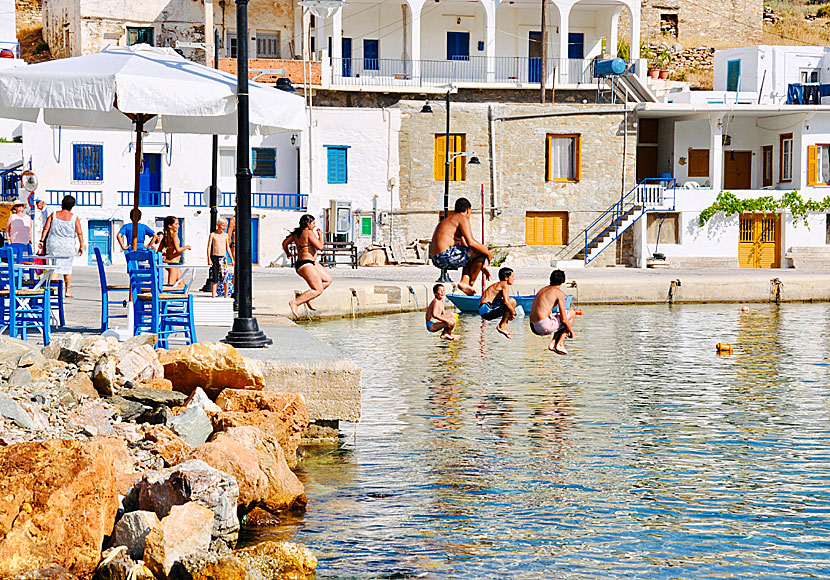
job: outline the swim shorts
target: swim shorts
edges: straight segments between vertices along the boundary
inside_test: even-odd
[[[221,282],[222,278],[221,267],[221,260],[222,256],[211,255],[211,265],[210,272],[208,280],[212,283],[217,283]]]
[[[564,326],[561,321],[560,315],[557,311],[556,313],[551,313],[550,317],[534,323],[532,321],[530,324],[531,331],[538,336],[544,336],[553,334],[560,330]]]
[[[438,268],[449,270],[455,270],[464,267],[470,259],[470,250],[469,246],[459,245],[455,245],[438,254],[431,256],[432,263]]]
[[[434,329],[432,327],[433,325],[438,323],[439,321],[435,320],[431,320],[426,322],[426,326],[427,330],[431,333],[436,332],[443,329],[438,328]]]
[[[507,311],[507,306],[501,298],[498,298],[488,303],[482,303],[479,307],[479,314],[482,319],[487,320],[493,320],[502,317]]]

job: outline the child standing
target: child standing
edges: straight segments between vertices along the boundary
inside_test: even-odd
[[[559,354],[567,356],[568,352],[564,346],[565,337],[573,338],[572,322],[574,317],[574,312],[566,309],[566,297],[560,287],[565,281],[565,273],[560,270],[554,270],[550,276],[550,285],[543,288],[536,294],[531,308],[530,319],[530,326],[533,333],[540,336],[554,335],[547,349]],[[558,306],[558,312],[553,312],[554,306]]]
[[[230,247],[229,235],[225,231],[227,223],[224,218],[218,218],[217,223],[216,230],[209,235],[207,248],[208,260],[211,264],[210,277],[212,298],[217,296],[217,286],[222,280],[222,270],[221,261],[227,255],[231,255],[231,263],[233,263],[233,256]]]
[[[509,287],[515,283],[515,274],[511,268],[500,268],[498,275],[499,281],[485,289],[479,303],[479,315],[485,320],[494,320],[501,317],[501,321],[497,327],[498,331],[508,338],[512,338],[512,331],[507,330],[508,322],[514,320],[516,315],[516,301],[509,296]]]
[[[433,287],[434,299],[427,308],[425,316],[427,330],[431,333],[441,330],[443,331],[439,338],[447,340],[454,340],[458,338],[453,332],[456,324],[456,320],[454,315],[446,312],[444,307],[445,289],[442,284],[437,284]]]

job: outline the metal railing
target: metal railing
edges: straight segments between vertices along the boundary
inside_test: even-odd
[[[353,58],[331,58],[333,84],[353,86],[419,86],[444,85],[453,82],[471,82],[513,84],[540,83],[542,58],[518,57],[492,57],[492,69],[488,75],[488,58],[484,56],[471,56],[465,59],[448,60],[371,59]],[[548,58],[546,70],[546,80],[549,84],[556,74],[556,84],[594,83],[596,79],[593,74],[593,59]]]
[[[672,178],[646,178],[639,183],[622,198],[614,204],[583,231],[584,249],[583,259],[586,266],[595,259],[614,241],[631,226],[649,211],[672,211],[675,207],[676,180]],[[590,251],[603,243],[603,237],[610,235],[608,243],[592,256]],[[634,218],[626,221],[630,217]]]
[[[6,169],[0,173],[0,199],[5,201],[19,197],[19,187],[21,179],[21,175],[22,171],[18,169]]]
[[[20,46],[19,42],[4,41],[0,41],[0,50],[10,50],[14,53],[14,57],[17,59],[21,58]]]
[[[270,209],[293,210],[305,211],[307,209],[308,195],[304,194],[264,193],[252,193],[252,207],[262,209]]]
[[[53,206],[60,206],[63,199],[66,195],[72,195],[76,200],[76,206],[101,206],[102,195],[102,191],[98,190],[45,190],[48,195],[48,205]]]
[[[207,199],[208,195],[206,192],[196,191],[190,191],[185,193],[186,197],[185,207],[207,207]],[[234,207],[235,192],[219,192],[218,199],[218,203],[217,207]]]
[[[170,204],[169,197],[170,191],[139,191],[139,207],[168,207]],[[119,190],[120,198],[119,206],[128,207],[133,205],[134,191]]]

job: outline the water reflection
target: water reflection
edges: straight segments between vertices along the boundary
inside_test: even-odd
[[[830,448],[828,444],[830,307],[819,305],[754,306],[746,315],[736,306],[585,307],[569,357],[554,357],[545,350],[547,341],[531,334],[525,320],[518,320],[512,342],[498,336],[493,325],[482,326],[476,317],[461,317],[458,343],[442,343],[424,332],[420,314],[321,323],[307,328],[353,357],[364,370],[363,418],[337,450],[307,456],[302,468],[310,505],[306,515],[271,532],[306,543],[321,557],[318,578],[741,578],[830,577]],[[736,346],[733,356],[716,356],[713,345],[726,341]]]

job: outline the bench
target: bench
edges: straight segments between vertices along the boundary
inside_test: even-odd
[[[357,247],[351,242],[324,242],[323,248],[319,253],[319,258],[320,264],[329,267],[333,267],[339,263],[349,264],[354,269],[358,268]],[[289,257],[292,268],[295,263],[297,254],[296,249],[296,245],[292,242],[289,246]],[[347,260],[339,262],[338,257],[346,256]]]

